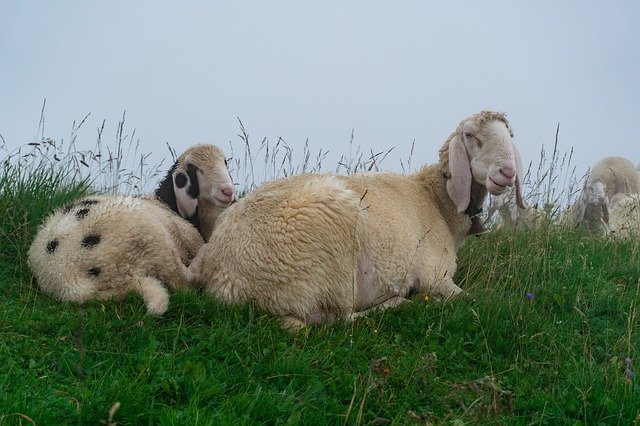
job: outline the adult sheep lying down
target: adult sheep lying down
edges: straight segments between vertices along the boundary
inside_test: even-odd
[[[330,174],[308,174],[293,176],[265,184],[229,208],[220,218],[208,244],[203,246],[188,268],[195,282],[218,299],[230,303],[253,301],[260,307],[283,319],[286,328],[340,318],[352,318],[373,307],[388,307],[400,304],[409,293],[434,294],[447,298],[462,292],[452,279],[456,268],[456,252],[468,234],[480,231],[480,218],[471,218],[480,211],[487,193],[499,194],[515,184],[517,202],[523,207],[520,183],[522,170],[520,158],[512,139],[513,133],[504,114],[484,111],[463,120],[440,149],[440,162],[410,175],[387,173],[366,173],[341,176]]]
[[[640,176],[630,160],[620,157],[606,157],[594,165],[581,193],[578,202],[577,215],[576,224],[584,223],[590,231],[597,233],[604,233],[609,223],[610,203],[614,196],[618,194],[630,196],[640,192]]]
[[[165,287],[178,288],[188,285],[186,266],[204,243],[203,237],[222,209],[230,205],[234,197],[233,185],[226,166],[223,152],[216,146],[203,144],[192,147],[180,156],[154,194],[143,197],[99,195],[86,197],[62,207],[50,215],[40,228],[29,250],[28,261],[38,286],[46,293],[60,300],[81,302],[121,297],[131,290],[138,292],[144,298],[148,313],[161,314],[168,308],[169,295]]]

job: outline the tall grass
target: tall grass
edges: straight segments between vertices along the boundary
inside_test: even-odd
[[[478,238],[470,238],[460,251],[455,280],[468,294],[453,302],[417,300],[398,309],[375,313],[352,323],[323,324],[293,335],[282,330],[276,320],[253,306],[225,306],[194,292],[173,293],[169,310],[163,317],[147,316],[141,299],[132,296],[123,301],[93,302],[80,309],[72,304],[52,301],[30,286],[25,254],[39,223],[52,209],[88,191],[142,190],[144,172],[124,172],[124,157],[134,138],[116,137],[114,149],[104,146],[90,152],[75,151],[73,136],[68,146],[45,138],[43,129],[34,143],[6,156],[0,178],[1,237],[0,342],[0,424],[262,424],[629,424],[639,421],[640,387],[635,374],[640,356],[637,303],[640,299],[640,257],[637,241],[615,241],[548,225],[536,231],[497,230]],[[306,143],[300,158],[284,140],[253,142],[241,123],[239,140],[245,147],[232,161],[236,181],[246,182],[246,190],[274,177],[324,169],[325,150],[314,151]],[[550,159],[543,151],[537,172],[529,172],[528,197],[548,205],[564,204],[575,177],[564,178],[564,170],[573,170],[569,155],[557,153],[557,136]],[[367,152],[352,144],[335,169],[343,173],[379,168],[387,153]]]
[[[338,173],[349,174],[364,171],[380,171],[384,161],[393,148],[379,152],[370,151],[366,153],[361,146],[355,143],[353,130],[349,139],[349,153],[341,155],[335,167],[327,167],[325,163],[328,151],[321,148],[316,151],[312,149],[308,139],[304,142],[301,152],[297,153],[281,136],[274,142],[264,137],[257,145],[251,138],[242,121],[239,119],[240,132],[237,141],[229,143],[229,151],[231,160],[229,167],[232,178],[239,187],[239,194],[246,194],[265,182],[275,179],[303,173],[313,173],[333,171]],[[401,166],[410,170],[411,162],[411,156],[406,163],[401,162]],[[411,154],[414,152],[412,144]]]

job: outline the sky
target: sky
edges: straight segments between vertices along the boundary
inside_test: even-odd
[[[559,124],[558,151],[573,151],[573,163],[580,174],[603,157],[617,155],[640,163],[636,134],[640,120],[640,1],[450,1],[369,0],[308,2],[294,1],[177,2],[173,1],[52,1],[0,2],[0,132],[8,150],[36,140],[41,109],[45,98],[45,137],[69,141],[73,124],[90,115],[77,134],[76,147],[94,147],[98,128],[104,122],[103,143],[115,142],[116,126],[126,110],[126,129],[155,162],[168,156],[167,143],[179,152],[197,142],[215,143],[229,154],[231,144],[242,153],[239,119],[257,147],[265,137],[274,144],[281,137],[291,148],[300,163],[305,141],[312,152],[327,151],[323,166],[331,171],[341,155],[350,155],[350,138],[366,152],[381,152],[392,148],[381,168],[400,172],[414,145],[411,168],[437,161],[437,150],[462,119],[484,108],[506,112],[515,132],[515,140],[525,162],[537,164],[542,147],[551,151]]]

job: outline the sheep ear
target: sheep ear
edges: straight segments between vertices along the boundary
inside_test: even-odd
[[[198,202],[198,194],[199,188],[197,174],[195,167],[188,163],[186,170],[180,167],[176,168],[173,174],[173,184],[178,210],[181,216],[187,219],[193,217],[196,213]]]
[[[464,212],[468,207],[470,200],[472,177],[469,158],[464,144],[459,135],[450,140],[448,152],[450,172],[451,176],[446,185],[448,194],[456,206],[457,212],[460,213]]]
[[[588,202],[588,197],[586,187],[587,189],[586,181],[580,196],[579,205],[580,209],[577,217],[577,221],[578,223],[583,221],[585,216],[587,206]]]
[[[519,215],[519,211],[518,206],[517,206],[513,203],[512,202],[509,206],[510,215],[512,220],[514,223],[517,222]]]
[[[515,193],[516,195],[515,199],[517,206],[523,209],[527,208],[523,198],[523,192],[522,183],[524,176],[524,169],[520,153],[514,145],[513,148],[515,157],[516,165]]]

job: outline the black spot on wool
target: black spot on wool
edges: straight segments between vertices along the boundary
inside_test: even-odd
[[[64,214],[68,214],[70,211],[76,207],[76,204],[74,203],[69,203],[63,207],[63,212]]]
[[[85,218],[89,212],[91,210],[88,208],[85,208],[78,210],[75,215],[77,219],[77,220],[81,220]]]
[[[101,236],[98,234],[90,234],[83,238],[82,242],[82,246],[87,248],[91,248],[101,242]]]
[[[98,267],[94,267],[88,270],[88,275],[95,277],[98,277],[100,274],[101,273],[101,269]]]
[[[77,207],[80,206],[89,206],[94,205],[99,203],[99,200],[91,199],[86,199],[78,202],[74,202],[67,204],[63,207],[63,212],[64,214],[68,214],[72,210]]]
[[[197,168],[193,165],[189,163],[186,167],[190,182],[190,186],[187,189],[187,194],[194,199],[198,198],[200,194],[198,177],[197,176]]]
[[[59,244],[59,241],[56,239],[52,239],[54,240],[49,241],[46,246],[46,251],[51,254],[53,254],[57,248]]]

